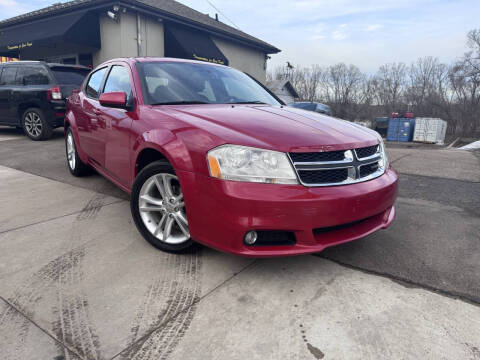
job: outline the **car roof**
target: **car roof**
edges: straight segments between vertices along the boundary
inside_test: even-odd
[[[76,69],[82,69],[89,70],[90,72],[91,69],[87,67],[79,65],[73,65],[57,63],[49,63],[42,61],[12,61],[10,62],[0,63],[0,66],[7,66],[38,65],[45,65],[51,68],[54,67],[58,67]]]
[[[8,62],[0,63],[0,65],[5,66],[21,65],[36,64],[45,64],[45,62],[37,61],[12,61]]]
[[[80,65],[75,65],[56,63],[46,63],[46,65],[50,67],[50,68],[55,67],[67,68],[76,69],[88,70],[88,71],[92,70],[90,68]]]
[[[126,62],[131,64],[134,63],[158,62],[168,62],[189,63],[200,64],[204,65],[217,66],[226,66],[224,65],[207,62],[195,60],[185,59],[180,58],[160,57],[124,57],[122,58],[117,58],[109,60],[97,66],[98,67],[114,62]]]

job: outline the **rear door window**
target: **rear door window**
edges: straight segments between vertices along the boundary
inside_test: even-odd
[[[89,72],[89,70],[85,69],[66,68],[58,67],[52,67],[51,70],[55,78],[57,84],[62,85],[74,85],[79,87]]]
[[[87,96],[96,99],[99,97],[104,77],[107,70],[106,66],[105,68],[100,69],[93,73],[90,77],[86,86],[86,87],[85,91]]]
[[[17,79],[19,84],[26,85],[26,86],[31,85],[48,85],[50,82],[48,71],[44,67],[40,66],[23,66],[18,68]]]
[[[16,80],[17,71],[18,67],[14,66],[8,66],[6,67],[5,67],[2,73],[0,80],[0,85],[16,85],[18,84]]]

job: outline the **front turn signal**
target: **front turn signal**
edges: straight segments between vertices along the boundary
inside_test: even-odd
[[[214,177],[221,179],[222,177],[220,166],[217,159],[214,157],[210,155],[209,157],[208,155],[208,161],[210,173],[211,176]]]

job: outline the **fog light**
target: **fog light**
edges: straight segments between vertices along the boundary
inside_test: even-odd
[[[256,231],[249,231],[245,236],[245,243],[249,245],[253,245],[256,241],[258,236]]]

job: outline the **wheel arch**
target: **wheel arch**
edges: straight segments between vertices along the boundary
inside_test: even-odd
[[[185,144],[177,137],[173,135],[170,131],[157,129],[155,130],[148,131],[137,138],[133,144],[134,155],[132,163],[133,173],[133,180],[145,166],[154,161],[161,160],[167,161],[174,169],[182,170],[193,171],[193,166],[189,152]]]
[[[74,115],[72,111],[68,111],[64,119],[64,136],[66,139],[67,132],[69,128],[71,129],[73,134],[76,146],[76,150],[80,158],[84,163],[88,163],[88,158],[84,151],[83,150],[77,130],[76,122],[75,119]]]
[[[171,164],[167,157],[159,150],[152,147],[145,147],[137,154],[134,165],[134,177],[136,177],[141,170],[151,163],[157,161],[165,161]]]
[[[20,122],[20,124],[23,120],[23,115],[27,109],[31,108],[35,108],[43,111],[43,110],[39,103],[32,101],[27,101],[29,102],[20,103],[18,106],[17,111],[17,115]]]

